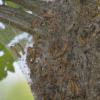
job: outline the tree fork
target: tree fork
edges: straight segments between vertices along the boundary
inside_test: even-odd
[[[36,27],[32,24],[35,23],[36,23],[36,20],[38,22],[43,20],[43,18],[37,15],[33,14],[29,14],[23,11],[20,11],[17,9],[6,6],[0,6],[0,21],[4,21],[3,22],[11,25],[16,27],[17,28],[21,29],[19,30],[30,32],[28,33],[34,34],[35,33],[35,29]],[[38,28],[37,30],[39,30]]]

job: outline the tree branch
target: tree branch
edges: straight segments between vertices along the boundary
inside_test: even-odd
[[[11,1],[17,4],[22,6],[23,7],[32,11],[35,12],[39,13],[40,12],[44,9],[45,9],[45,6],[43,6],[47,3],[41,0],[8,0],[6,1]]]
[[[9,23],[14,26],[24,31],[26,31],[33,34],[35,32],[34,29],[34,25],[33,27],[32,22],[33,24],[36,19],[38,20],[42,19],[41,18],[35,15],[32,15],[22,11],[19,11],[16,9],[5,6],[0,6],[0,21],[2,21],[6,23]]]

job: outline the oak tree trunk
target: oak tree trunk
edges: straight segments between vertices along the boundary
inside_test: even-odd
[[[34,19],[27,22],[27,23],[31,23],[31,28],[29,28],[29,25],[23,28],[21,28],[25,30],[26,27],[31,34],[32,32],[32,28],[35,27],[35,34],[33,34],[33,40],[34,42],[33,47],[29,47],[28,50],[27,58],[27,62],[31,72],[30,76],[32,80],[31,89],[35,98],[35,100],[100,100],[100,13],[98,7],[99,0],[47,0],[50,2],[46,3],[42,3],[38,4],[41,6],[42,4],[42,9],[38,11],[38,15],[42,17],[38,21],[38,18],[34,18]],[[20,4],[20,0],[16,1],[17,0],[13,0]],[[26,5],[23,7],[28,7],[28,8],[30,7]],[[23,24],[18,26],[23,27]]]

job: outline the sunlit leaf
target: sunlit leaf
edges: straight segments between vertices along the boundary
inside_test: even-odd
[[[13,7],[14,8],[18,8],[18,5],[16,3],[9,1],[6,0],[5,2],[7,6]]]
[[[24,8],[22,6],[15,3],[9,0],[6,0],[5,2],[7,6],[14,8],[16,8],[20,10],[24,10]]]
[[[4,54],[0,56],[0,80],[6,77],[7,75],[7,71],[15,72],[14,71],[14,69],[13,65],[14,59],[8,49],[1,43],[0,44],[0,51],[4,53]]]

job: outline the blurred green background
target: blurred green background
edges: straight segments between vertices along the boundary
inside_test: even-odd
[[[1,25],[2,27],[2,23],[0,21],[0,51],[4,51],[5,55],[2,57],[0,57],[0,100],[34,100],[34,99],[31,92],[28,84],[26,80],[25,79],[25,78],[20,69],[19,65],[17,65],[14,69],[13,65],[14,59],[15,61],[17,57],[16,56],[8,47],[7,49],[7,44],[16,36],[21,33],[20,31],[10,26],[10,21],[8,25],[4,25],[2,29]],[[10,2],[12,1],[5,0],[6,5],[12,7],[17,8],[17,9],[26,11],[27,10],[21,7],[22,6],[16,5],[17,4]],[[25,44],[25,40],[24,40],[22,41],[21,41],[24,46]]]
[[[0,82],[0,100],[33,100],[33,98],[28,85],[27,83],[21,74],[20,75],[18,74],[13,74],[10,76],[11,75],[7,76],[7,78]]]
[[[4,76],[2,80],[0,80],[0,100],[34,100],[34,99],[31,93],[29,86],[26,81],[24,76],[20,70],[20,67],[17,66],[15,69],[15,72],[11,71],[13,72],[9,72],[13,69],[10,68],[10,70],[8,70],[9,68],[9,66],[7,66],[8,68],[6,69],[8,72],[8,74]],[[20,30],[14,29],[12,27],[11,28],[9,24],[8,26],[7,24],[6,29],[0,29],[0,44],[3,44],[5,47],[0,46],[2,47],[0,49],[5,50],[7,54],[7,55],[11,53],[9,49],[7,48],[5,48],[7,44],[17,35],[22,32],[18,31]],[[12,64],[13,58],[11,62],[11,60],[8,60],[11,59],[12,56],[15,60],[16,59],[15,55],[11,54],[12,55],[9,55],[8,59],[5,61],[6,60],[0,60],[0,65],[2,65],[2,62],[4,65],[6,61],[7,62],[7,60],[10,62],[10,65]],[[0,71],[2,67],[2,66],[0,66]],[[0,73],[1,77],[2,75],[2,73]],[[6,55],[5,59],[7,57]]]

